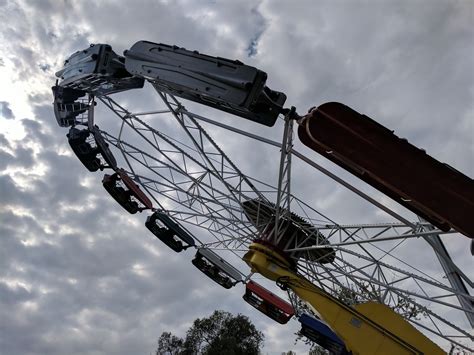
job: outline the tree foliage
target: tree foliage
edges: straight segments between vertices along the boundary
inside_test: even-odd
[[[214,355],[227,354],[231,355],[250,354],[259,354],[260,349],[263,344],[264,336],[262,332],[258,331],[246,316],[239,314],[236,316],[224,311],[216,310],[209,318],[196,319],[190,329],[187,331],[185,339],[180,338],[168,332],[163,332],[158,340],[158,348],[155,355],[186,355],[197,354]]]
[[[336,295],[340,300],[349,305],[359,304],[368,301],[374,301],[383,303],[383,293],[377,287],[370,283],[366,282],[363,282],[351,288],[340,288],[336,291]],[[401,316],[407,319],[420,319],[420,317],[426,317],[427,313],[424,308],[415,304],[411,297],[404,295],[391,295],[393,304],[392,309]]]
[[[310,340],[304,336],[301,332],[302,331],[298,331],[294,334],[297,336],[295,340],[295,345],[299,342],[297,341],[302,341],[302,342],[310,347],[309,354],[310,355],[328,355],[331,353],[318,344]]]
[[[183,350],[184,340],[174,335],[169,332],[163,332],[158,340],[158,349],[156,354],[177,355]]]

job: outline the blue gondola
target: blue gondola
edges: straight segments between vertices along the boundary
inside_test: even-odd
[[[351,353],[346,350],[344,342],[333,332],[330,327],[320,320],[313,317],[307,314],[302,314],[298,319],[302,326],[301,333],[310,340],[318,344],[332,353],[330,354],[339,355],[350,355]]]

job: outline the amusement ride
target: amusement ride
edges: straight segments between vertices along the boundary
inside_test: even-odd
[[[90,172],[104,171],[103,187],[130,215],[139,212],[148,214],[144,228],[176,253],[194,249],[192,264],[219,285],[227,289],[246,288],[242,299],[278,323],[284,324],[294,317],[301,323],[301,334],[335,354],[444,354],[450,347],[473,352],[474,300],[470,293],[474,283],[451,257],[444,243],[444,238],[474,238],[474,181],[448,165],[437,160],[369,117],[337,102],[324,103],[300,116],[294,107],[285,107],[286,95],[266,86],[267,73],[239,61],[210,56],[170,45],[139,41],[119,56],[108,44],[96,44],[70,55],[56,75],[58,79],[53,87],[55,117],[59,126],[68,128],[67,139],[74,153]],[[299,171],[295,165],[325,176],[369,203],[387,222],[374,221],[355,224],[342,224],[318,209],[313,198],[302,198],[293,182]],[[239,167],[212,135],[222,131],[234,141],[251,141],[275,152],[278,168],[264,176],[253,176]],[[117,101],[129,90],[144,90],[145,83],[155,91],[156,108],[148,111],[136,111]],[[187,109],[182,99],[236,116],[234,125]],[[281,140],[276,140],[240,126],[242,118],[283,132]],[[315,160],[319,154],[348,172],[349,179],[335,173]],[[286,300],[257,282],[262,276],[286,292]],[[392,203],[385,203],[359,188],[367,184]],[[415,246],[429,252],[429,260],[413,260]],[[390,204],[396,204],[417,218],[411,219]],[[101,109],[109,111],[106,120],[95,116]],[[296,133],[305,150],[295,149]],[[442,270],[442,279],[429,270]],[[258,152],[254,152],[255,164],[259,164]]]

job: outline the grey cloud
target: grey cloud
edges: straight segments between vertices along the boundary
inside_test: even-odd
[[[40,63],[38,66],[42,71],[47,72],[51,69],[51,65],[46,63]]]
[[[1,156],[0,163],[1,164],[0,166],[3,170],[4,169],[8,166],[8,164],[14,161],[14,155],[4,151],[5,150],[0,150],[0,158]]]
[[[0,164],[0,168],[5,169],[8,167],[19,167],[27,169],[32,167],[35,161],[34,160],[33,153],[32,149],[20,147],[20,148],[15,149],[14,155],[13,155],[2,150],[0,150],[1,161]]]
[[[21,191],[14,181],[10,176],[4,175],[0,175],[0,191],[2,195],[2,202],[5,203],[10,202],[8,203],[16,203],[25,204],[31,199],[32,195],[27,192]]]
[[[5,282],[0,282],[0,293],[2,302],[5,308],[15,304],[19,302],[24,302],[33,299],[37,296],[31,292],[23,286],[19,285],[15,287],[9,287]]]
[[[252,42],[255,42],[256,45],[258,45],[258,42],[263,33],[267,27],[267,23],[265,18],[259,10],[259,5],[261,4],[258,4],[258,5],[251,9],[251,13],[254,18],[255,18],[254,21],[257,25],[256,33],[254,37]]]
[[[264,32],[266,27],[266,23],[264,18],[258,10],[257,6],[256,8],[251,9],[251,13],[255,16],[260,19],[260,24],[260,28],[256,29],[256,33],[252,36],[251,36],[247,49],[247,53],[248,57],[253,57],[257,55],[258,53],[258,47],[260,39]]]
[[[4,27],[2,32],[3,44],[3,49],[7,54],[8,59],[14,63],[18,80],[30,80],[41,77],[45,73],[32,63],[48,63],[45,65],[59,66],[65,58],[58,49],[66,47],[70,44],[69,51],[72,52],[89,44],[89,40],[85,39],[88,35],[78,21],[81,16],[72,11],[74,7],[64,4],[55,4],[48,2],[35,3],[9,2],[7,11],[3,12],[1,17]],[[57,10],[53,11],[47,10],[53,5]],[[29,11],[38,15],[28,16]],[[69,17],[74,18],[70,22]],[[67,41],[62,40],[67,37]]]
[[[11,146],[9,141],[4,134],[0,133],[0,147],[8,149],[11,149]]]
[[[13,119],[14,117],[14,115],[10,107],[10,105],[8,102],[4,101],[0,101],[0,114],[3,118],[8,119]]]
[[[29,94],[28,97],[28,101],[35,105],[47,104],[50,105],[53,99],[51,96],[53,96],[48,92],[43,92],[41,93]],[[53,115],[52,108],[51,110],[51,115]],[[48,106],[51,107],[53,106]]]
[[[36,120],[30,119],[23,119],[22,124],[26,132],[26,140],[38,143],[43,147],[49,148],[46,143],[47,143],[49,137],[45,134],[44,129],[42,124]]]

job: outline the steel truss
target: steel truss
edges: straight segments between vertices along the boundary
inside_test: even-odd
[[[425,239],[434,246],[436,254],[457,277],[467,282],[472,288],[472,281],[458,269],[451,259],[442,252],[438,240],[451,237],[447,233],[434,229],[425,221],[408,221],[295,150],[292,144],[293,120],[286,116],[283,144],[211,120],[191,112],[172,96],[157,91],[164,104],[159,110],[133,113],[120,105],[109,96],[98,97],[120,120],[120,127],[117,132],[103,131],[105,139],[121,153],[129,174],[140,184],[154,202],[155,207],[166,212],[190,232],[199,241],[199,246],[216,250],[229,251],[240,258],[251,242],[260,237],[259,232],[249,220],[242,207],[243,202],[254,199],[276,204],[276,221],[284,214],[291,219],[290,209],[313,225],[314,232],[323,234],[336,252],[336,260],[330,264],[321,264],[308,258],[298,260],[298,272],[332,295],[358,295],[360,300],[375,299],[396,309],[401,303],[408,305],[402,312],[416,311],[419,316],[409,319],[413,324],[451,343],[468,349],[460,340],[474,340],[462,323],[463,314],[471,321],[474,316],[472,305],[474,298],[455,283],[437,279],[432,272],[425,271],[413,260],[403,260],[403,252],[413,241]],[[374,224],[343,225],[337,223],[291,193],[291,159],[293,155],[334,179],[394,217],[397,222]],[[230,160],[199,122],[218,126],[281,149],[279,178],[277,187],[245,174]],[[312,246],[289,246],[286,251],[308,252],[326,246],[317,244],[315,237]],[[241,262],[239,269],[250,278],[249,272]],[[238,263],[238,259],[230,256],[230,262]]]

